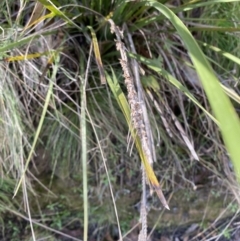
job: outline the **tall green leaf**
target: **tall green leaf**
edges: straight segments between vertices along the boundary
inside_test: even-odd
[[[173,25],[182,39],[188,51],[198,75],[201,81],[206,94],[213,111],[219,123],[219,127],[222,134],[223,139],[232,161],[234,165],[235,171],[238,181],[240,181],[240,150],[239,146],[240,140],[240,124],[239,119],[229,99],[223,91],[218,80],[215,75],[209,63],[200,48],[196,41],[193,37],[190,32],[180,19],[167,7],[155,1],[149,0],[146,4],[153,7],[158,11],[164,15]]]

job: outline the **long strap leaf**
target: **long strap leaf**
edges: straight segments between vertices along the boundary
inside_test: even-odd
[[[219,124],[220,129],[223,137],[224,142],[233,162],[235,171],[238,181],[240,181],[240,150],[239,146],[240,140],[240,122],[238,117],[229,99],[221,88],[220,84],[213,71],[212,68],[204,55],[196,41],[187,28],[183,23],[170,9],[156,1],[149,0],[146,4],[153,7],[167,18],[173,25],[176,29],[179,35],[182,39],[190,56],[205,91],[213,111]]]

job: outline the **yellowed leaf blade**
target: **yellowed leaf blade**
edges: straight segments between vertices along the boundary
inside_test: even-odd
[[[47,55],[51,52],[47,51],[42,53],[37,53],[22,55],[12,56],[5,58],[5,61],[11,62],[18,61],[27,60],[36,58],[40,57],[44,55]]]
[[[107,73],[107,80],[110,87],[122,111],[124,115],[129,126],[129,128],[131,132],[131,134],[134,138],[137,149],[141,158],[142,163],[143,162],[147,178],[151,187],[155,190],[161,202],[165,208],[169,209],[169,207],[165,198],[163,194],[159,183],[151,166],[148,162],[146,157],[143,152],[140,140],[138,136],[136,136],[136,134],[131,124],[130,109],[129,105],[125,96],[122,91],[117,79],[112,69],[113,78],[111,78]]]
[[[33,26],[35,22],[35,25],[37,21],[44,13],[45,8],[43,4],[37,1],[35,4],[35,5],[30,18],[29,19],[28,23],[26,24],[25,29],[29,28],[32,24]]]
[[[162,191],[159,183],[151,166],[146,159],[147,158],[143,158],[144,161],[143,161],[147,177],[151,185],[151,186],[157,194],[162,204],[166,209],[170,210],[170,209],[166,200]]]
[[[49,14],[42,16],[39,17],[39,18],[34,21],[30,23],[25,26],[24,31],[29,28],[33,26],[34,25],[36,25],[42,21],[44,21],[46,19],[54,17],[54,14],[53,13],[49,13]]]
[[[99,47],[95,32],[94,31],[92,28],[92,27],[89,26],[90,31],[91,31],[93,47],[96,61],[97,63],[100,75],[101,82],[102,86],[104,84],[106,84],[106,79],[103,66],[100,53]]]

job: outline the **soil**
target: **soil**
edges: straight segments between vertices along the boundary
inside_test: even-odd
[[[162,207],[156,195],[148,195],[147,202],[149,234],[149,241],[201,241],[205,240],[232,241],[240,241],[240,216],[235,215],[238,207],[236,203],[231,203],[232,199],[230,195],[226,195],[226,191],[221,189],[217,186],[206,186],[200,187],[196,190],[179,189],[171,193],[166,194],[171,211],[167,210]],[[83,236],[83,210],[81,188],[78,182],[71,180],[50,177],[45,176],[42,181],[48,188],[51,183],[51,192],[49,192],[36,182],[34,188],[38,194],[30,196],[32,218],[36,221],[34,229],[37,240],[52,240],[54,241],[81,240]],[[119,239],[115,216],[112,203],[107,186],[99,191],[97,186],[90,189],[89,204],[89,240],[94,241],[113,241]],[[139,221],[140,193],[141,189],[125,187],[114,186],[116,203],[122,233],[125,241],[132,240],[130,241],[138,240],[138,235],[140,227]],[[4,226],[0,237],[0,241],[31,240],[32,234],[29,226],[29,222],[15,215],[8,215],[4,216]]]

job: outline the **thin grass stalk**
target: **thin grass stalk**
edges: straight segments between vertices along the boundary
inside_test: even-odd
[[[119,235],[119,241],[123,241],[122,235],[120,227],[119,216],[118,218],[118,213],[114,196],[113,191],[109,174],[108,169],[106,163],[106,159],[104,155],[103,150],[102,150],[100,141],[98,136],[97,133],[96,129],[90,114],[89,113],[87,109],[86,108],[87,115],[92,126],[97,142],[99,146],[99,148],[102,158],[104,166],[106,172],[107,178],[109,185],[110,192],[113,203],[115,213],[117,222],[118,229]]]
[[[23,186],[22,184],[23,188],[24,198],[26,204],[27,212],[29,220],[30,227],[33,241],[36,241],[35,233],[34,231],[32,219],[31,214],[29,203],[28,199],[27,186],[25,176],[24,174],[23,179]]]
[[[85,77],[81,82],[81,104],[80,129],[81,142],[82,150],[81,154],[82,158],[82,165],[83,185],[83,192],[84,212],[84,232],[83,241],[87,241],[88,237],[88,190],[87,169],[87,143],[86,122],[86,110],[87,106],[86,99],[86,85],[87,83],[90,64],[92,49],[92,43],[90,49],[90,50]]]
[[[47,109],[49,105],[50,99],[52,92],[53,86],[56,81],[56,77],[58,69],[58,65],[56,64],[53,69],[53,71],[51,79],[49,86],[49,89],[46,98],[42,114],[40,120],[35,136],[28,158],[26,162],[25,167],[23,166],[22,174],[20,180],[14,193],[14,197],[16,195],[21,184],[22,183],[24,195],[25,198],[24,199],[26,204],[28,216],[29,218],[30,226],[33,240],[35,241],[36,239],[33,227],[33,223],[32,221],[30,209],[28,199],[27,188],[26,184],[25,173],[27,169],[33,153],[35,149],[36,144],[40,134],[45,117],[47,110]]]
[[[141,167],[142,169],[142,199],[141,204],[140,217],[142,225],[142,228],[140,232],[138,237],[138,241],[146,241],[147,239],[147,214],[146,205],[147,207],[146,198],[146,173],[143,163]]]
[[[17,186],[14,192],[14,196],[12,197],[15,197],[18,191],[23,180],[29,164],[35,149],[41,131],[43,126],[43,124],[47,111],[50,101],[51,96],[53,92],[53,88],[54,84],[56,81],[56,77],[58,68],[58,64],[55,64],[55,66],[53,69],[52,77],[51,77],[48,90],[45,101],[43,109],[39,123],[37,128],[36,133],[34,137],[33,143],[30,151],[26,162],[25,167],[22,174]],[[59,63],[59,56],[56,56],[56,63]]]

